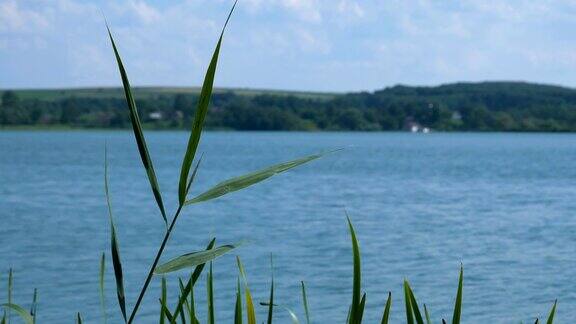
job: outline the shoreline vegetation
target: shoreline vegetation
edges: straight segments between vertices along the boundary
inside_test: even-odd
[[[231,88],[214,89],[204,127],[208,130],[241,131],[373,131],[454,132],[576,132],[576,89],[547,85],[518,82],[483,82],[479,83],[458,83],[429,87],[395,86],[372,92],[332,93]],[[60,129],[127,129],[131,126],[121,88],[80,88],[76,89],[52,89],[0,90],[0,129]],[[200,89],[191,87],[135,87],[134,96],[144,128],[150,130],[184,130],[193,120],[193,107],[197,104]]]

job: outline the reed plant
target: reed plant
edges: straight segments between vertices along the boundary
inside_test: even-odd
[[[153,197],[166,228],[164,236],[158,247],[157,253],[151,258],[151,264],[132,309],[127,310],[120,247],[115,224],[109,189],[107,149],[104,150],[104,187],[110,227],[110,253],[115,280],[118,310],[124,323],[135,323],[142,301],[148,290],[150,284],[156,277],[161,287],[159,299],[158,323],[168,323],[199,324],[194,292],[194,288],[207,266],[206,282],[206,323],[215,324],[217,316],[214,307],[214,287],[213,264],[215,259],[238,248],[239,243],[216,246],[216,239],[212,238],[204,250],[194,251],[160,263],[164,251],[182,211],[186,206],[207,202],[256,184],[273,176],[322,157],[325,153],[316,154],[281,163],[244,175],[225,180],[191,199],[188,194],[201,165],[202,157],[197,158],[197,150],[200,142],[213,88],[214,79],[225,30],[236,5],[235,1],[226,19],[205,75],[181,167],[178,188],[178,204],[175,212],[170,218],[166,210],[154,167],[142,128],[136,104],[122,60],[108,24],[106,26],[122,82],[133,132],[143,166],[149,182]],[[347,324],[362,324],[367,297],[362,291],[360,246],[351,219],[346,217],[352,245],[353,266],[351,303],[343,306],[348,308]],[[238,272],[235,304],[230,306],[234,311],[234,324],[257,324],[256,307],[248,283],[247,276],[240,258],[236,257]],[[30,307],[26,309],[12,301],[13,275],[9,270],[7,302],[2,305],[4,311],[0,324],[10,324],[12,311],[28,324],[35,324],[37,316],[37,293],[35,289]],[[406,324],[432,324],[426,303],[421,309],[409,282],[405,280],[403,286]],[[267,308],[266,323],[273,324],[277,309],[287,312],[293,323],[301,323],[293,310],[276,302],[274,279],[272,274],[268,301],[258,303]],[[185,269],[194,269],[186,282],[179,278],[177,299],[168,301],[167,281],[164,275]],[[106,324],[108,317],[104,288],[104,274],[106,267],[106,254],[102,253],[100,261],[99,286],[102,321]],[[461,266],[451,324],[461,323],[464,273]],[[305,283],[301,281],[301,295],[304,313],[304,323],[311,324],[311,317]],[[381,319],[382,324],[389,323],[392,304],[392,294],[388,292]],[[546,322],[553,323],[556,307],[555,301]],[[76,313],[76,323],[83,323],[82,314]],[[441,323],[447,323],[445,319],[441,319]]]

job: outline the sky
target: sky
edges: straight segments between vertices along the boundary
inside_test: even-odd
[[[572,0],[341,0],[240,0],[225,35],[215,83],[216,87],[235,87],[337,92],[352,91],[371,91],[398,84],[415,85],[433,85],[462,81],[513,80],[555,84],[576,88],[576,1]],[[104,17],[108,20],[133,85],[148,86],[199,86],[232,1],[228,0],[93,0],[0,0],[0,89],[117,86],[121,84],[105,28]]]

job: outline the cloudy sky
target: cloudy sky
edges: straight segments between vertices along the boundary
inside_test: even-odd
[[[373,90],[396,84],[429,85],[459,81],[504,80],[522,80],[576,87],[576,0],[457,0],[240,0],[225,37],[216,84],[221,87],[240,87],[327,91]],[[196,86],[200,83],[219,32],[233,0],[131,0],[123,1],[101,0],[0,0],[0,88],[116,86],[120,83],[104,24],[103,12],[112,27],[133,85]]]

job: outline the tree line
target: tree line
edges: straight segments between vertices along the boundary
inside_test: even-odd
[[[460,83],[431,87],[394,86],[377,91],[342,94],[327,98],[285,94],[245,94],[229,91],[214,94],[205,127],[212,129],[251,130],[280,130],[375,131],[393,131],[426,128],[437,131],[538,131],[569,132],[576,131],[576,90],[562,87],[516,82],[486,82],[482,83]],[[129,119],[124,99],[104,94],[97,96],[69,96],[49,100],[27,96],[20,98],[18,91],[2,91],[0,110],[0,126],[33,126],[42,127],[58,125],[86,128],[129,128]],[[138,109],[145,127],[163,129],[189,128],[198,99],[196,95],[180,93],[168,94],[159,93],[142,99],[136,98]]]

